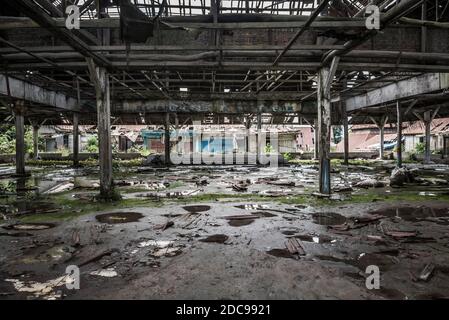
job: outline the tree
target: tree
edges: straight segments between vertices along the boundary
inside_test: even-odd
[[[0,126],[0,154],[8,154],[15,153],[16,147],[16,133],[15,126],[10,124],[4,124]],[[33,153],[33,132],[31,126],[25,126],[25,137],[24,135],[25,149],[26,153]]]

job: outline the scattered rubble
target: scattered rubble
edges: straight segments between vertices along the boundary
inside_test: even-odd
[[[416,170],[409,170],[404,167],[400,167],[402,168],[397,168],[393,169],[393,170],[390,177],[390,186],[400,187],[407,183],[413,183],[415,180],[416,174]]]

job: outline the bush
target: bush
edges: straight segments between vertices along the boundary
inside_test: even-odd
[[[417,143],[415,147],[415,151],[417,154],[421,154],[425,153],[425,144],[423,143]]]
[[[282,154],[284,159],[288,162],[294,159],[294,156],[290,153],[287,152]]]
[[[86,151],[90,153],[98,153],[99,150],[98,145],[98,140],[96,136],[91,136],[88,140],[87,142]]]
[[[146,149],[143,145],[133,145],[132,147],[128,149],[128,152],[133,153],[139,153],[143,156],[147,156],[151,153],[150,150]]]
[[[266,154],[270,154],[274,152],[274,149],[272,145],[271,144],[267,144],[264,149],[264,151]]]

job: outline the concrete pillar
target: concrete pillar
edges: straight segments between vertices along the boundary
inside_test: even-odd
[[[380,134],[380,140],[379,155],[379,159],[383,160],[384,158],[384,127],[383,123],[379,126]]]
[[[430,146],[431,142],[431,111],[426,111],[424,114],[425,135],[425,150],[424,163],[428,165],[431,161],[431,150]]]
[[[402,167],[402,117],[401,106],[399,101],[398,100],[396,104],[397,118],[397,148],[396,146],[397,154],[397,167],[400,168]]]
[[[25,176],[25,150],[24,133],[25,135],[24,128],[24,101],[17,101],[14,108],[15,121],[16,137],[16,175],[21,176]]]
[[[257,160],[258,162],[260,158],[260,154],[264,152],[264,151],[262,148],[261,134],[262,124],[262,119],[260,109],[259,107],[259,110],[257,114],[257,130],[256,141],[257,147],[256,145],[257,155]]]
[[[329,67],[322,67],[318,73],[318,99],[317,97],[318,105],[318,126],[319,152],[318,150],[319,158],[319,191],[323,194],[331,194],[330,168],[330,154],[331,120],[331,113],[330,86],[326,86],[326,83],[329,77],[330,71]]]
[[[168,113],[166,113],[165,118],[165,134],[164,138],[165,142],[165,163],[167,166],[171,164],[170,157],[170,117],[169,119],[170,114]]]
[[[98,81],[100,86],[96,91],[97,112],[98,118],[98,127],[97,125],[98,133],[99,147],[100,185],[100,197],[106,199],[110,199],[113,195],[112,161],[111,131],[110,124],[110,95],[109,76],[104,68],[97,68]]]
[[[444,160],[447,156],[448,155],[447,150],[448,147],[447,142],[449,138],[445,136],[443,136],[443,148],[442,157]]]
[[[248,157],[248,154],[250,150],[249,144],[250,146],[250,136],[251,120],[249,119],[247,119],[246,123],[245,121],[246,132],[245,143],[245,147],[246,157]]]
[[[345,106],[343,106],[343,122],[344,142],[344,163],[345,165],[349,165],[349,134],[348,123],[348,119]]]
[[[35,124],[34,126],[33,124],[33,159],[36,160],[38,159],[39,150],[38,149],[39,130],[39,126]]]
[[[318,160],[319,156],[318,154],[319,152],[319,146],[318,139],[319,141],[318,134],[318,120],[315,120],[314,125],[314,160]]]
[[[73,117],[73,166],[75,167],[79,166],[79,114],[74,112]]]

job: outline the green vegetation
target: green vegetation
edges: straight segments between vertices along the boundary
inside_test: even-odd
[[[70,166],[73,164],[73,160],[28,160],[27,163],[28,166],[45,167]],[[115,170],[119,170],[123,168],[128,168],[137,167],[142,165],[142,159],[133,159],[127,160],[113,159],[113,167]],[[91,158],[84,160],[80,161],[79,164],[82,167],[94,167],[99,165],[98,160],[96,159]]]
[[[267,144],[264,148],[264,153],[269,154],[273,153],[274,151],[274,149],[272,145],[271,144]]]
[[[425,152],[425,144],[423,143],[417,143],[415,147],[415,150],[416,154],[424,154]]]
[[[143,156],[147,157],[147,156],[151,154],[151,150],[146,149],[143,145],[133,145],[128,151],[128,152],[139,153]]]
[[[6,124],[2,124],[0,127],[0,154],[11,154],[15,153],[16,143],[16,139],[15,137],[16,133],[14,125]],[[26,153],[33,154],[33,131],[31,126],[25,126],[25,137],[24,135]],[[44,150],[44,139],[41,137],[39,137],[38,144],[40,150]]]
[[[360,166],[365,166],[374,165],[380,162],[376,160],[358,159],[352,159],[354,160],[349,160],[349,165]],[[289,161],[289,163],[293,164],[304,165],[316,165],[320,162],[318,160],[308,159],[294,159]],[[331,165],[336,166],[338,166],[343,165],[344,161],[343,159],[332,159],[331,161]]]
[[[166,199],[150,199],[146,198],[128,199],[123,199],[114,202],[108,201],[99,201],[95,200],[94,194],[85,193],[92,196],[92,199],[78,199],[72,198],[73,191],[69,191],[54,195],[44,197],[40,196],[28,200],[48,202],[52,202],[57,207],[62,209],[58,212],[54,212],[46,214],[25,215],[19,219],[22,222],[51,222],[69,220],[84,215],[115,209],[143,207],[161,207],[169,203],[182,204],[222,201],[223,202],[244,201],[249,203],[254,202],[274,202],[282,204],[295,205],[299,204],[317,207],[326,206],[339,206],[347,204],[359,204],[376,202],[385,203],[399,202],[418,203],[429,199],[428,197],[420,195],[417,191],[401,190],[401,192],[386,194],[375,191],[349,195],[347,199],[340,201],[317,197],[310,193],[301,195],[276,197],[253,194],[203,194],[177,199],[168,198]],[[449,195],[443,194],[438,194],[438,201],[449,202]],[[0,204],[8,204],[8,198],[1,198]]]
[[[282,155],[285,160],[289,162],[294,159],[294,157],[291,153],[285,152],[287,153],[283,153]]]
[[[97,136],[93,135],[88,139],[86,148],[85,148],[87,152],[92,153],[98,153],[98,140]]]

